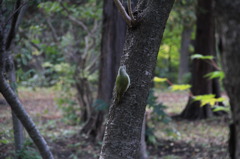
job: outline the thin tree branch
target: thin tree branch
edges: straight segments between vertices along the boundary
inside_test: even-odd
[[[5,79],[2,73],[0,76],[0,91],[8,103],[11,107],[13,111],[22,123],[32,139],[38,148],[41,155],[44,159],[53,159],[52,153],[51,152],[46,142],[39,132],[31,118],[29,117],[27,113],[24,109],[21,103],[18,98],[11,89],[8,83]]]
[[[4,25],[4,28],[6,26],[15,15],[16,14],[20,14],[18,13],[21,8],[22,10],[22,6],[23,7],[28,3],[26,2],[24,3],[17,8],[15,10],[8,18]],[[16,4],[18,3],[17,1]],[[22,0],[18,0],[20,1]]]
[[[12,19],[11,26],[6,38],[6,50],[8,50],[10,48],[12,41],[15,36],[16,32],[19,22],[20,17],[21,17],[20,15],[22,11],[23,5],[24,7],[26,3],[25,3],[21,5],[22,1],[23,0],[17,0],[15,6],[15,10],[11,16],[10,16],[8,20],[4,25],[6,26],[12,17]]]
[[[114,1],[116,5],[116,6],[123,17],[123,18],[130,28],[132,25],[132,19],[131,18],[127,13],[125,9],[119,0],[114,0]]]
[[[89,32],[87,26],[81,21],[70,15],[66,16],[73,22],[74,22],[80,26],[86,31]]]
[[[135,20],[133,14],[131,4],[131,0],[128,0],[128,10],[130,17],[132,20],[133,22]]]

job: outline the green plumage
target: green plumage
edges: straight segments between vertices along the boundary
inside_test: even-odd
[[[119,71],[118,69],[118,74],[116,80],[116,88],[117,97],[116,99],[118,104],[119,102],[121,99],[121,98],[127,90],[130,84],[130,80],[129,76],[126,71],[126,67],[124,66],[120,66]]]

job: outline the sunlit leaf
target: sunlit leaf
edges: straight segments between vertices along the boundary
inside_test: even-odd
[[[173,85],[171,86],[171,90],[173,91],[182,90],[180,91],[184,90],[187,90],[191,88],[191,85],[187,84],[183,84],[179,85]]]
[[[163,82],[167,81],[167,78],[154,77],[153,81],[156,82]]]
[[[215,95],[211,94],[207,94],[209,95],[201,95],[195,96],[193,97],[194,101],[199,101],[201,102],[201,106],[205,106],[203,105],[209,104],[210,106],[214,106],[216,102],[221,102],[225,101],[225,98],[221,97],[219,98],[215,98]]]
[[[0,143],[4,144],[8,144],[9,142],[9,141],[5,139],[1,139],[0,142]]]
[[[213,112],[222,111],[230,112],[230,108],[229,107],[219,106],[215,106],[213,110]]]
[[[199,54],[195,54],[191,56],[192,61],[194,59],[210,60],[214,58],[215,57],[208,55],[210,56],[206,56]]]
[[[210,79],[219,78],[220,80],[224,79],[225,75],[223,71],[213,71],[215,72],[211,72],[205,75],[204,77],[206,77]]]

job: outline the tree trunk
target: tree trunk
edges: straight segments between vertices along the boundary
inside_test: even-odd
[[[109,104],[111,100],[112,96],[112,92],[120,61],[120,57],[122,54],[126,30],[126,25],[122,17],[118,12],[113,1],[104,0],[103,13],[103,23],[101,51],[100,68],[99,84],[98,91],[98,99],[107,104]],[[105,127],[105,125],[103,125],[105,113],[105,110],[93,110],[86,123],[82,129],[81,128],[81,133],[87,134],[87,135],[95,140],[96,139],[102,140],[103,135]]]
[[[0,77],[0,91],[8,103],[11,107],[12,110],[16,115],[22,123],[26,129],[33,141],[39,149],[40,153],[44,159],[53,159],[52,153],[51,152],[46,142],[39,132],[31,118],[29,117],[27,113],[24,109],[20,101],[10,87],[4,76],[4,66],[6,54],[5,50],[4,35],[3,37],[4,32],[1,27],[0,30]]]
[[[8,27],[5,27],[6,22],[4,20],[3,9],[1,8],[2,6],[3,1],[0,1],[0,91],[5,99],[11,107],[11,108],[13,112],[21,122],[26,129],[33,141],[36,145],[41,155],[44,159],[53,159],[53,156],[46,142],[39,132],[31,118],[29,117],[27,113],[24,109],[19,99],[11,88],[5,77],[6,71],[5,73],[6,60],[8,57],[6,50],[10,47],[12,41],[15,35],[15,31],[18,21],[18,16],[20,11],[19,9],[21,4],[21,0],[17,0],[19,1],[16,1],[16,7],[14,11],[12,12],[14,13],[12,19],[10,30],[8,30]],[[7,35],[5,34],[8,33]]]
[[[125,93],[120,102],[116,102],[116,94],[114,94],[114,99],[110,108],[108,120],[101,152],[100,159],[138,159],[140,150],[141,136],[143,121],[147,99],[153,75],[154,69],[156,65],[157,55],[165,26],[168,17],[174,1],[172,0],[164,1],[166,0],[159,0],[151,1],[151,3],[147,3],[147,0],[139,0],[134,15],[140,18],[140,23],[133,28],[128,28],[121,61],[121,65],[126,65],[127,71],[131,80],[131,85]]]
[[[14,136],[15,150],[16,154],[22,150],[24,142],[24,129],[22,124],[13,111],[12,112],[12,120],[13,124]],[[17,92],[16,83],[15,68],[12,57],[9,57],[10,63],[14,66],[11,66],[12,68],[8,74],[9,74],[9,82],[12,89],[16,94]],[[20,157],[16,155],[16,159],[21,159]]]
[[[184,26],[183,29],[181,37],[181,43],[180,56],[179,73],[178,78],[178,82],[181,83],[183,82],[184,75],[189,72],[189,55],[190,57],[189,51],[189,47],[191,43],[191,38],[192,28],[188,27],[189,26]]]
[[[239,7],[240,9],[240,1],[238,0],[227,1],[223,0],[216,0],[216,7],[217,29],[219,33],[221,44],[221,48],[223,67],[225,74],[224,85],[228,95],[230,99],[231,110],[232,114],[232,118],[233,120],[230,126],[230,131],[229,150],[231,159],[239,159],[240,155],[240,107],[239,105],[240,101],[239,97],[240,93],[240,65],[239,61],[240,57],[240,47],[239,43],[240,39],[240,20],[239,16],[240,12]]]
[[[214,28],[213,9],[212,4],[213,6],[213,1],[211,0],[198,0],[197,19],[196,42],[195,49],[195,53],[197,54],[201,54],[205,56],[208,55],[213,55],[215,51],[215,45]],[[192,63],[192,86],[191,91],[193,96],[199,95],[212,94],[213,90],[212,89],[212,80],[206,79],[205,75],[213,70],[211,64],[210,64],[205,60],[195,59]],[[206,105],[202,107],[200,106],[200,102],[193,101],[191,96],[190,98],[189,96],[189,100],[186,107],[181,114],[181,118],[188,119],[192,120],[208,118],[212,116],[213,114],[209,105]]]

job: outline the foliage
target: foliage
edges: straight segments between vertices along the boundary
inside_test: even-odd
[[[36,151],[36,149],[32,147],[34,145],[32,141],[28,139],[29,140],[26,140],[23,147],[21,151],[16,154],[19,158],[26,159],[40,159],[42,158],[39,153],[37,149]]]
[[[216,95],[212,94],[206,94],[208,95],[203,95],[193,96],[194,101],[199,101],[201,102],[201,106],[203,106],[207,104],[211,105],[209,106],[213,106],[216,104],[214,103],[221,102],[222,102],[226,100],[226,99],[222,97],[218,98],[215,98]]]
[[[189,90],[191,87],[192,86],[188,84],[184,84],[178,85],[175,84],[171,86],[171,90],[174,91],[178,91],[178,90],[182,91],[185,90]]]
[[[150,119],[148,123],[147,122],[148,128],[147,126],[146,133],[147,139],[149,143],[156,144],[156,136],[154,135],[155,127],[154,129],[154,124],[157,122],[169,123],[171,119],[170,118],[164,111],[165,108],[166,110],[166,106],[161,103],[159,103],[157,102],[157,98],[154,94],[154,91],[152,90],[150,90],[149,95],[147,102],[147,112],[149,111],[152,113],[149,116]]]
[[[221,80],[223,80],[225,77],[225,73],[222,71],[215,71],[211,72],[205,75],[204,77],[206,77],[210,79],[219,78]]]
[[[153,80],[155,82],[163,82],[167,81],[167,78],[154,77]]]
[[[157,66],[155,71],[157,76],[158,75],[165,77],[169,77],[171,80],[176,81],[179,62],[179,56],[180,40],[181,28],[179,25],[179,27],[172,29],[171,29],[168,27],[166,27],[163,37],[161,46],[160,47],[160,48],[157,59]]]
[[[83,110],[91,106],[96,95],[98,71],[97,71],[100,52],[100,44],[102,3],[91,0],[81,2],[59,1],[39,1],[36,3],[31,3],[29,8],[26,13],[26,18],[30,20],[24,20],[19,30],[19,34],[16,39],[19,47],[14,50],[14,57],[16,65],[17,76],[17,80],[21,85],[31,87],[46,87],[53,86],[62,93],[57,102],[58,106],[63,109],[64,116],[70,121],[77,120],[73,123],[79,123],[79,111]],[[75,99],[77,95],[77,100]]]
[[[4,144],[8,144],[12,142],[13,142],[13,130],[4,130],[4,129],[0,131],[0,137],[1,135],[0,140],[0,145]]]
[[[214,106],[213,111],[214,112],[221,111],[230,112],[230,107],[216,106]]]
[[[76,125],[80,123],[80,108],[75,100],[70,98],[70,95],[68,94],[63,95],[63,92],[61,98],[57,98],[56,100],[57,104],[61,109],[63,113],[64,119],[63,117],[64,121],[65,122],[71,125]]]
[[[71,66],[77,65],[82,68],[87,67],[93,60],[93,58],[97,56],[100,46],[100,33],[101,3],[97,3],[91,0],[84,2],[80,5],[76,5],[74,2],[60,1],[49,1],[45,2],[40,0],[36,8],[36,4],[32,4],[30,10],[26,13],[26,17],[31,16],[28,21],[24,21],[19,30],[20,34],[17,36],[17,40],[21,49],[14,50],[18,76],[18,82],[26,86],[51,86],[56,84],[62,75],[61,73],[55,71],[54,67],[41,67],[46,63],[54,65],[71,63]],[[79,61],[84,57],[85,63]],[[91,71],[92,67],[88,67],[87,71]],[[84,27],[79,26],[81,22]],[[69,75],[72,79],[73,74]],[[59,21],[60,17],[62,21]]]
[[[157,59],[157,66],[155,72],[157,76],[168,77],[171,81],[176,82],[177,82],[178,69],[179,63],[179,52],[181,45],[181,35],[184,27],[187,27],[194,28],[196,18],[195,11],[196,0],[183,0],[179,1],[176,1],[170,14],[167,23],[164,33]]]
[[[194,59],[208,60],[212,60],[214,57],[215,56],[207,55],[195,54],[191,56],[192,61]]]

